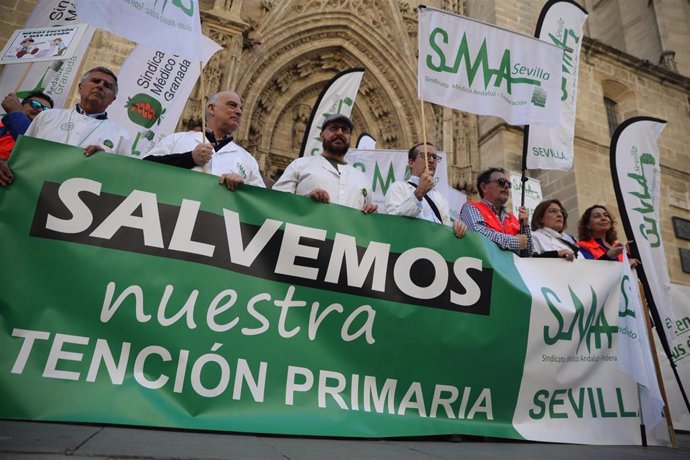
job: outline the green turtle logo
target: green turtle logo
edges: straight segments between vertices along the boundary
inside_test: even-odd
[[[159,124],[165,111],[162,107],[161,103],[154,98],[144,93],[140,93],[128,99],[125,106],[127,110],[128,117],[132,122],[145,128],[150,128],[155,124]]]
[[[108,139],[105,139],[103,143],[104,145],[110,148],[113,148],[114,144],[112,140]]]

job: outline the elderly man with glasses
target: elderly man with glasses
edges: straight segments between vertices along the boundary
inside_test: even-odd
[[[405,180],[394,182],[386,194],[385,209],[387,214],[418,218],[452,227],[455,235],[459,238],[465,234],[467,227],[462,221],[458,220],[451,222],[448,201],[436,188],[434,176],[441,158],[436,152],[431,143],[420,143],[413,146],[408,152],[408,163],[410,170],[410,176]]]
[[[490,168],[479,175],[477,179],[477,187],[481,200],[476,202],[468,200],[463,206],[460,213],[461,220],[467,224],[469,230],[482,234],[498,245],[502,249],[512,251],[521,256],[531,257],[533,250],[531,232],[528,222],[528,213],[526,207],[521,207],[517,218],[504,207],[510,196],[511,181],[506,177],[505,169],[500,168]]]
[[[43,111],[53,108],[53,100],[47,95],[38,91],[34,91],[27,95],[21,102],[18,97],[13,93],[8,94],[2,101],[2,107],[5,113],[0,122],[0,160],[8,160],[17,138],[25,133],[34,118]]]
[[[371,202],[370,181],[362,172],[345,161],[345,156],[348,151],[354,125],[348,117],[340,114],[335,114],[326,118],[322,125],[320,136],[323,150],[321,155],[309,156],[296,159],[287,167],[278,181],[273,185],[272,189],[309,197],[316,201],[327,203],[333,203],[361,210],[365,214],[377,212],[377,205]]]

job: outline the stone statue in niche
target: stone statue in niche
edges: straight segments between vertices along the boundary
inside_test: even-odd
[[[310,111],[309,105],[299,104],[293,109],[293,113],[292,138],[292,150],[298,151],[301,147],[307,128],[307,123]]]

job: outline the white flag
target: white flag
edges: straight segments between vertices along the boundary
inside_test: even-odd
[[[525,133],[528,141],[525,153],[526,169],[551,169],[567,171],[572,168],[574,153],[573,144],[575,125],[578,78],[579,58],[583,34],[583,26],[588,14],[585,10],[570,0],[548,2],[542,11],[537,27],[537,35],[539,39],[553,44],[562,48],[561,113],[558,127],[536,126],[529,126]]]
[[[172,0],[168,1],[148,0],[110,0],[106,1],[74,0],[80,19],[99,28],[151,48],[182,56],[190,60],[199,61],[203,59],[202,36],[198,0]]]
[[[320,134],[323,122],[329,116],[335,114],[341,114],[349,117],[365,70],[361,68],[354,68],[340,72],[329,82],[320,95],[311,113],[301,147],[300,156],[311,156],[320,154],[322,150],[322,143],[320,139]]]
[[[510,124],[519,125],[539,123],[553,125],[558,125],[561,102],[561,71],[562,49],[546,42],[433,8],[420,8],[419,29],[418,92],[423,100],[475,114],[500,116]]]
[[[14,64],[4,66],[0,80],[0,98],[14,91],[21,100],[33,91],[42,91],[53,99],[55,108],[63,108],[74,85],[82,61],[95,29],[89,25],[73,55],[70,59],[50,62],[42,62],[27,64]],[[72,25],[82,21],[78,18],[72,1],[58,0],[38,0],[25,26],[27,28],[39,28],[66,25]]]
[[[635,117],[624,122],[616,129],[611,144],[611,172],[622,222],[628,238],[635,242],[641,261],[640,277],[644,283],[650,308],[655,308],[659,315],[661,324],[656,324],[658,334],[664,333],[671,348],[676,338],[673,329],[675,322],[670,296],[670,280],[661,234],[659,211],[660,164],[657,140],[666,125],[665,121],[647,117]]]
[[[662,418],[662,412],[664,404],[659,387],[649,341],[644,313],[639,295],[637,278],[631,271],[627,254],[624,255],[619,306],[618,339],[618,368],[631,376],[640,386],[640,401],[644,424],[649,429],[653,428]]]
[[[198,62],[158,50],[151,49],[139,44],[130,54],[118,73],[119,90],[117,101],[108,109],[109,116],[114,122],[128,130],[133,141],[132,156],[143,156],[164,136],[173,132],[190,94],[199,76],[200,70]],[[221,48],[218,44],[204,36],[204,64]]]

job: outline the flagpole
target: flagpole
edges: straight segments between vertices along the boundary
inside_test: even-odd
[[[203,60],[199,60],[200,74],[200,81],[199,79],[200,87],[201,112],[202,136],[202,143],[205,144],[207,143],[206,132],[206,124],[205,115],[206,111],[205,102],[205,92],[203,70]],[[201,168],[204,173],[210,173],[205,163]]]
[[[664,413],[667,423],[667,427],[672,445],[673,448],[677,448],[678,446],[671,416],[669,408],[668,401],[658,359],[656,348],[653,338],[652,328],[650,319],[650,315],[644,290],[642,283],[638,279],[638,287],[640,294],[642,313],[644,317],[647,331],[647,336],[651,353],[653,358],[657,379],[661,395],[664,402]],[[640,413],[642,413],[642,409],[640,405]],[[646,432],[645,434],[645,442],[646,440]]]
[[[424,103],[424,99],[423,94],[420,95],[421,107],[422,129],[423,150],[425,165],[425,171],[428,175],[429,171],[428,160],[427,144],[426,127],[425,118]]]
[[[647,447],[648,445],[646,433],[646,427],[644,421],[644,414],[642,410],[641,383],[636,384],[637,391],[640,420],[640,427],[641,443],[643,447]]]

